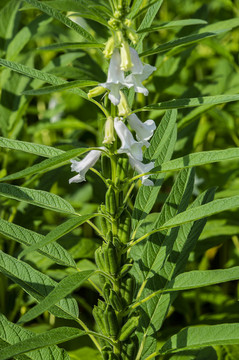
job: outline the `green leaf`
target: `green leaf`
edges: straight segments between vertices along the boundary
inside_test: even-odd
[[[158,0],[148,9],[146,14],[138,29],[136,30],[138,31],[144,28],[150,27],[161,6],[163,2],[163,0]],[[139,40],[137,44],[136,49],[138,52],[142,51],[142,44],[144,39],[146,35],[146,33],[142,33],[139,38]]]
[[[79,214],[75,212],[74,208],[68,202],[57,195],[45,191],[39,190],[35,190],[17,186],[2,183],[0,186],[0,195],[20,201],[23,201],[33,205],[41,207],[62,213],[75,215],[79,216]]]
[[[60,50],[79,49],[83,49],[104,48],[105,46],[105,45],[100,43],[78,42],[65,42],[63,43],[59,43],[48,45],[49,46],[40,47],[39,50],[54,51]]]
[[[12,149],[29,153],[48,158],[56,156],[64,153],[64,151],[56,148],[44,145],[38,144],[22,141],[12,139],[8,139],[3,137],[0,137],[0,147],[5,148]]]
[[[183,20],[178,20],[167,22],[162,23],[158,25],[153,26],[136,31],[139,33],[148,32],[158,31],[157,30],[177,27],[181,27],[194,25],[203,24],[207,24],[207,22],[201,19],[185,19]]]
[[[226,345],[239,344],[239,324],[235,324],[231,323],[232,324],[206,325],[190,327],[181,330],[178,334],[174,335],[166,342],[158,353],[159,354],[165,354],[177,351],[181,351],[185,349],[192,349],[202,347],[220,345]]]
[[[137,272],[137,276],[136,277],[141,285],[138,296],[139,297],[146,285],[148,281],[153,275],[161,270],[175,240],[177,236],[177,232],[171,233],[172,240],[170,247],[165,238],[170,236],[170,232],[162,231],[155,234],[153,233],[146,242],[144,247],[140,250],[139,261],[136,262],[134,267]],[[186,169],[179,173],[170,193],[167,198],[158,217],[151,225],[151,230],[153,231],[172,218],[178,213],[180,213],[186,209],[188,205],[193,189],[194,181],[194,172]],[[144,264],[143,269],[145,270],[142,270],[142,263]],[[144,221],[147,222],[147,217]]]
[[[187,46],[198,42],[207,38],[210,38],[218,35],[224,32],[230,30],[219,30],[221,31],[213,32],[205,32],[200,34],[196,34],[187,36],[174,40],[170,41],[155,48],[148,50],[144,52],[140,53],[140,56],[149,56],[154,54],[161,53],[180,46]]]
[[[176,130],[175,126],[177,114],[177,111],[168,111],[163,118],[154,134],[154,135],[150,143],[150,146],[146,151],[144,155],[146,162],[155,161],[155,165],[157,166],[161,164],[166,160],[171,158],[176,140]],[[151,178],[155,180],[155,185],[151,187],[147,186],[141,186],[136,197],[134,208],[132,216],[133,221],[132,222],[133,229],[135,233],[143,220],[152,208],[157,197],[162,184],[163,183],[164,175],[162,176],[156,176]]]
[[[15,258],[0,251],[0,270],[3,274],[11,279],[15,283],[25,290],[25,291],[39,302],[45,298],[58,284],[48,276],[33,268],[28,264]],[[68,297],[65,299],[61,299],[58,303],[53,305],[49,310],[52,314],[58,317],[69,319],[74,319],[78,317],[79,313],[77,302],[72,297]]]
[[[89,80],[76,80],[78,81],[73,81],[66,84],[59,85],[53,86],[49,86],[34,90],[27,90],[22,93],[24,95],[31,95],[35,96],[40,95],[51,94],[51,93],[64,91],[69,89],[85,87],[98,85],[98,82]]]
[[[52,157],[49,159],[44,160],[41,162],[18,172],[4,177],[0,179],[1,182],[6,181],[13,180],[25,177],[31,175],[43,173],[57,168],[70,162],[71,159],[75,157],[85,153],[91,150],[96,149],[98,150],[98,148],[80,148],[78,149],[73,149],[56,156]]]
[[[73,274],[66,277],[61,281],[55,287],[41,302],[31,309],[20,318],[19,323],[22,323],[30,321],[40,315],[51,307],[65,297],[70,294],[84,283],[94,272],[94,270],[89,270],[85,271],[82,271],[78,273]]]
[[[188,290],[217,284],[235,280],[239,280],[239,266],[238,266],[227,269],[210,270],[202,271],[198,270],[194,271],[191,271],[180,274],[171,281],[168,284],[164,289],[156,291],[147,298],[140,300],[139,304],[145,302],[149,300],[158,294],[162,293],[178,291]]]
[[[138,12],[140,8],[142,3],[143,3],[143,0],[136,0],[132,3],[134,4],[132,5],[130,10],[131,10],[128,16],[129,18],[133,18]]]
[[[68,82],[56,76],[43,71],[28,67],[24,65],[14,62],[2,59],[0,59],[0,65],[7,67],[15,71],[31,78],[37,79],[51,84],[53,85],[57,85],[68,84]],[[68,91],[72,92],[88,100],[88,96],[87,95],[83,90],[79,89],[69,89]]]
[[[164,246],[169,249],[167,253],[167,257],[164,262],[164,266],[156,273],[152,277],[142,293],[140,300],[150,295],[153,291],[153,289],[163,289],[167,286],[168,282],[184,271],[190,252],[194,249],[196,242],[201,233],[206,222],[204,219],[182,225],[179,230],[172,231],[169,236],[166,236],[164,242]],[[168,294],[164,294],[162,293],[157,295],[143,305],[142,303],[142,315],[141,320],[142,330],[138,333],[139,343],[141,344],[136,359],[138,360],[146,357],[155,351],[156,344],[152,342],[152,336],[154,339],[155,334],[161,327],[171,305],[177,296],[176,292]],[[212,200],[215,190],[213,189],[202,194],[195,200],[191,206],[193,208],[198,206],[202,203],[206,203]],[[175,241],[175,233],[177,231],[176,236],[181,241]]]
[[[71,231],[79,226],[93,217],[101,215],[99,214],[89,214],[87,215],[83,215],[79,217],[75,218],[72,218],[67,220],[55,228],[44,237],[41,241],[34,244],[24,250],[19,254],[19,258],[23,257],[25,255],[53,242]]]
[[[220,212],[233,209],[237,207],[239,207],[239,195],[237,196],[230,197],[228,198],[215,200],[211,202],[192,209],[189,209],[177,215],[162,225],[161,230],[166,229],[174,227],[193,221],[216,214]]]
[[[199,166],[216,162],[238,159],[239,155],[239,148],[228,148],[230,149],[220,150],[207,151],[190,154],[184,156],[164,163],[161,166],[157,167],[156,173],[159,172],[177,171],[185,168]],[[153,174],[153,169],[152,172]]]
[[[20,342],[25,340],[29,341],[29,339],[35,336],[35,333],[28,330],[7,320],[7,319],[4,315],[0,314],[0,348],[0,352],[8,345],[13,345]],[[41,349],[28,352],[27,356],[24,357],[24,359],[39,360],[45,359],[50,360],[70,360],[70,358],[64,349],[59,349],[56,345],[52,345],[52,346]],[[18,360],[23,359],[23,357],[17,357]],[[1,342],[5,342],[3,345]]]
[[[75,31],[87,40],[95,42],[95,38],[87,31],[82,27],[71,20],[57,10],[49,6],[45,3],[43,3],[37,0],[25,0],[26,2],[50,16],[58,20],[65,25]]]
[[[48,24],[50,20],[46,15],[41,15],[43,16],[39,16],[35,19],[28,25],[23,27],[12,39],[8,46],[7,50],[7,54],[6,56],[7,60],[14,60],[24,47],[30,40],[34,33],[35,35],[39,30],[41,31],[44,26]]]
[[[0,19],[0,53],[8,49],[7,48],[8,44],[10,40],[14,35],[16,19],[18,12],[20,4],[20,0],[13,0],[9,1],[1,2]]]
[[[81,336],[85,335],[85,332],[76,328],[64,327],[53,329],[41,334],[39,334],[29,337],[28,339],[22,340],[12,345],[6,347],[1,350],[0,356],[0,360],[6,360],[16,356],[20,354],[26,353],[32,350],[40,349],[49,346],[57,344],[74,339]]]
[[[155,110],[172,109],[177,108],[177,109],[184,108],[199,106],[210,105],[216,105],[239,100],[239,95],[237,94],[233,94],[229,95],[224,95],[208,96],[193,98],[176,99],[146,106],[143,108],[136,111],[142,111],[142,110],[146,111]]]
[[[0,233],[5,236],[17,241],[18,242],[25,245],[30,246],[36,244],[38,244],[46,239],[44,236],[40,234],[4,220],[0,218]],[[75,261],[72,257],[62,246],[57,243],[46,245],[40,250],[36,249],[41,253],[55,262],[61,265],[72,267],[76,267]]]

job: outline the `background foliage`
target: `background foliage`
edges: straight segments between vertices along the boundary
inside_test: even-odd
[[[150,93],[148,98],[137,96],[138,107],[174,99],[222,94],[236,94],[239,90],[238,55],[239,45],[239,1],[221,0],[202,1],[176,0],[165,1],[152,25],[157,26],[164,24],[160,29],[150,32],[144,39],[144,52],[155,45],[168,44],[162,51],[149,57],[150,64],[157,66],[157,71],[147,85]],[[103,136],[103,119],[97,108],[73,92],[39,91],[38,96],[27,95],[28,90],[42,88],[42,81],[21,75],[1,66],[0,80],[1,92],[0,119],[0,135],[8,138],[56,147],[61,150],[101,145]],[[76,32],[25,3],[22,7],[18,0],[0,0],[0,57],[32,68],[41,69],[66,80],[84,80],[104,82],[107,63],[98,44],[93,48],[78,46],[52,46],[56,43],[83,42],[82,37]],[[178,136],[174,158],[193,152],[224,149],[239,146],[239,102],[234,102],[217,106],[213,105],[179,110],[178,123]],[[239,321],[239,308],[236,300],[239,294],[239,288],[235,282],[182,292],[174,303],[159,336],[161,343],[183,327],[196,324],[219,324]],[[225,269],[238,264],[239,250],[239,230],[238,211],[230,210],[210,218],[187,265],[187,270]],[[94,212],[104,200],[105,188],[93,172],[87,174],[87,183],[69,185],[68,180],[72,175],[68,164],[24,179],[13,180],[12,184],[48,191],[60,196],[70,202],[82,215]],[[8,221],[37,233],[39,238],[66,220],[63,214],[1,197],[1,222]],[[212,186],[217,188],[216,199],[239,194],[239,179],[238,160],[196,167],[195,196]],[[75,261],[80,269],[94,269],[94,252],[101,241],[86,222],[84,225],[59,239],[58,243],[68,250],[71,256],[67,261]],[[0,274],[0,312],[14,323],[32,306],[34,300],[10,279]],[[108,33],[100,22],[96,22],[91,11],[94,1],[88,1],[89,7],[84,9],[73,0],[47,0],[52,7],[72,13],[72,18],[76,17],[75,13],[81,13],[80,24],[87,30],[93,29],[99,43],[104,43],[108,37]],[[4,177],[39,163],[40,158],[28,153],[3,148],[0,155],[1,165],[0,176]],[[60,265],[38,252],[25,255],[25,261],[57,282],[71,273],[71,269]],[[97,294],[89,282],[85,281],[73,294],[80,307],[80,318],[93,328],[92,308],[97,300]],[[179,359],[236,359],[239,349],[237,345],[200,349],[183,355]],[[98,355],[91,341],[86,336],[83,340],[73,340],[64,344],[72,359],[89,359],[92,355],[96,360]],[[71,320],[57,318],[46,312],[23,328],[37,333],[59,326],[69,325]],[[27,236],[23,232],[21,245],[14,234],[6,236],[0,223],[0,249],[12,256],[18,257]],[[173,172],[168,174],[152,212],[158,214],[176,176]],[[209,23],[199,25],[167,27],[164,23],[169,21],[194,18],[201,19]],[[193,37],[191,44],[175,46],[174,39],[216,31],[217,35],[198,40]],[[165,110],[153,110],[141,115],[143,121],[151,117],[159,125]],[[145,13],[139,12],[135,22],[138,28]],[[170,359],[177,360],[178,355],[171,355]],[[14,231],[22,232],[20,227]]]

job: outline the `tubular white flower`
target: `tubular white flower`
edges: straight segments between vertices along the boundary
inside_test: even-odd
[[[72,160],[71,161],[72,165],[71,166],[71,171],[79,172],[78,173],[78,174],[70,179],[69,178],[69,183],[79,183],[85,181],[85,175],[88,170],[92,167],[93,167],[100,157],[101,155],[101,151],[97,150],[92,150],[87,154],[85,158],[80,161]]]
[[[128,154],[130,164],[135,171],[139,174],[147,173],[148,172],[152,169],[154,168],[154,162],[152,162],[145,164],[142,162],[136,159],[130,154]],[[155,184],[149,179],[148,179],[150,175],[145,175],[141,177],[142,184],[146,186],[152,186]]]
[[[134,139],[132,134],[125,124],[117,117],[114,120],[114,125],[116,132],[120,139],[122,144],[120,148],[119,150],[118,148],[118,153],[125,153],[129,155],[130,154],[136,159],[140,161],[142,161],[143,157],[142,148],[142,143],[138,142]]]
[[[148,64],[144,64],[142,63],[136,50],[130,47],[131,60],[132,60],[133,65],[131,69],[131,74],[126,77],[126,83],[128,83],[129,87],[133,86],[135,91],[139,93],[143,93],[146,97],[148,94],[148,90],[142,85],[142,81],[146,80],[152,73],[152,72],[156,70],[156,67],[154,67]]]
[[[118,105],[120,101],[120,89],[124,87],[130,87],[134,85],[127,83],[126,84],[124,73],[124,71],[120,69],[121,63],[121,57],[118,49],[115,49],[111,58],[108,71],[108,75],[107,80],[105,83],[100,83],[101,86],[110,90],[109,97],[110,100],[114,105]]]
[[[149,147],[150,143],[146,140],[149,140],[152,136],[156,127],[155,123],[154,121],[149,119],[150,120],[145,121],[144,123],[140,121],[136,114],[130,114],[127,119],[129,124],[134,131],[135,129],[137,140],[142,142],[146,147]]]

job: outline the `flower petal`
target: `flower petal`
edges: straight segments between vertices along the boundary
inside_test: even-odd
[[[148,141],[152,136],[156,127],[155,123],[154,121],[149,119],[150,120],[145,121],[144,123],[140,121],[136,114],[130,114],[127,119],[129,124],[136,133],[136,136],[138,140],[143,142],[146,147],[150,146],[149,145]]]
[[[122,145],[119,150],[118,148],[118,153],[128,153],[132,154],[133,157],[141,161],[143,158],[142,147],[142,143],[138,142],[134,139],[132,134],[125,124],[117,117],[114,120],[114,125],[116,132],[120,139],[122,144]]]
[[[95,165],[95,164],[101,155],[101,151],[99,150],[92,150],[87,154],[85,158],[80,161],[72,160],[71,161],[71,171],[79,172],[77,173],[79,174],[75,176],[69,180],[69,183],[75,182],[79,183],[80,182],[85,181],[85,175],[88,170]]]

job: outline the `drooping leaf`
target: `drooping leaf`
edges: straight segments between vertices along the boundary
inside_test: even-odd
[[[59,155],[64,153],[64,151],[56,148],[40,144],[36,144],[34,143],[4,138],[5,137],[0,137],[0,147],[5,148],[21,151],[49,158],[52,157]]]
[[[88,215],[84,215],[74,218],[76,217],[67,220],[55,228],[50,232],[40,241],[32,245],[21,252],[19,256],[20,258],[32,252],[41,248],[46,245],[50,244],[79,226],[85,222],[91,219],[92,217],[99,216],[99,214],[86,214]]]
[[[0,195],[20,201],[23,201],[31,204],[58,212],[80,216],[75,211],[71,204],[57,195],[45,191],[39,190],[35,190],[8,184],[1,183],[0,186]]]
[[[82,88],[80,87],[94,86],[98,85],[98,82],[89,80],[75,80],[77,81],[73,81],[66,84],[59,85],[53,86],[49,86],[34,90],[27,90],[22,93],[24,95],[30,95],[35,96],[47,94],[51,94],[51,93],[64,91],[69,89],[78,88],[76,87]]]
[[[0,233],[5,236],[10,238],[22,244],[30,246],[41,242],[46,239],[44,236],[36,232],[29,230],[18,225],[14,224],[0,218]],[[70,253],[65,250],[62,246],[57,243],[53,243],[55,244],[50,244],[46,245],[37,251],[61,265],[73,267],[77,267],[76,266],[75,262]]]
[[[11,322],[2,314],[0,314],[0,352],[8,345],[13,345],[22,341],[28,340],[36,335],[34,333],[22,327]],[[54,359],[63,360],[70,360],[70,358],[65,350],[59,348],[55,345],[28,352],[24,359],[39,360],[45,359],[50,360],[56,360]],[[16,358],[20,360],[20,357],[20,356]],[[1,342],[4,342],[4,346]]]
[[[40,10],[50,16],[58,20],[62,23],[68,27],[69,27],[75,31],[87,40],[95,42],[95,38],[86,30],[81,26],[77,24],[67,17],[57,10],[46,4],[37,0],[25,0],[26,2]]]
[[[78,273],[75,273],[66,277],[59,283],[55,287],[41,302],[31,309],[21,317],[19,321],[20,323],[25,322],[32,320],[43,313],[45,311],[52,307],[54,304],[58,302],[65,297],[70,294],[76,289],[91,276],[94,272],[94,270],[88,270],[86,271],[82,271]]]
[[[6,347],[1,350],[0,355],[0,360],[6,360],[21,354],[27,353],[28,351],[40,349],[49,346],[57,344],[74,339],[81,336],[85,335],[85,332],[79,329],[71,327],[60,327],[55,329],[50,330],[44,333],[35,335],[28,338],[20,341],[12,345]]]
[[[28,264],[15,258],[0,251],[0,270],[5,276],[9,277],[12,281],[20,286],[25,291],[39,302],[45,298],[55,287],[57,284],[56,282],[46,275],[35,269]],[[63,318],[70,319],[74,319],[78,317],[79,313],[77,302],[73,298],[69,297],[65,299],[62,299],[56,304],[52,306],[49,310],[53,315]]]
[[[3,59],[0,59],[0,65],[7,67],[15,71],[31,78],[40,80],[44,82],[49,83],[53,85],[58,85],[67,84],[67,81],[64,80],[52,74],[42,71],[14,62]],[[79,89],[69,89],[68,91],[72,92],[88,100],[88,97],[86,93],[82,90],[78,88]]]

